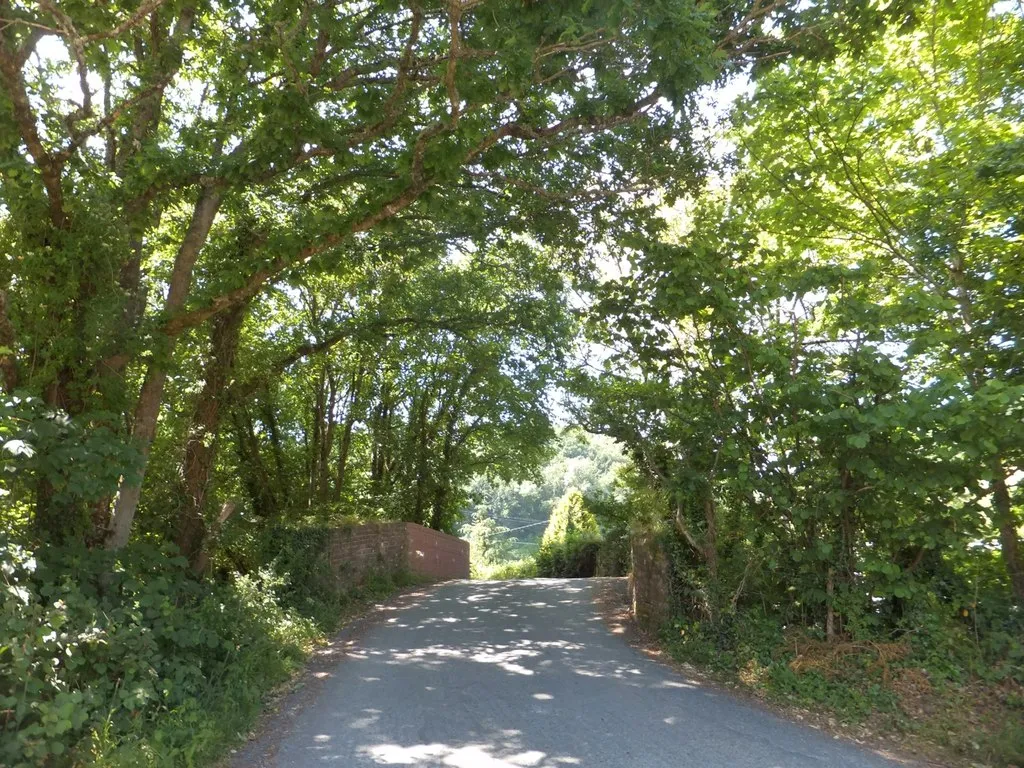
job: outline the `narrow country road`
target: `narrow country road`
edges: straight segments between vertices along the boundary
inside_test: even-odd
[[[315,766],[450,766],[461,768],[604,766],[611,768],[804,768],[875,768],[894,764],[811,729],[786,722],[718,691],[702,688],[638,653],[605,625],[592,603],[597,580],[532,580],[505,582],[452,582],[438,587],[390,613],[367,630],[288,727],[274,737],[277,743],[249,762],[280,768],[311,768]]]

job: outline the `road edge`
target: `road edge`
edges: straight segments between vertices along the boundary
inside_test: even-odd
[[[835,723],[834,718],[790,705],[765,699],[737,685],[730,685],[691,665],[674,660],[659,643],[655,636],[639,627],[632,614],[629,603],[627,577],[601,578],[592,591],[592,598],[599,615],[612,634],[622,637],[625,643],[649,659],[668,668],[692,683],[738,700],[781,719],[822,732],[858,748],[867,750],[883,758],[905,765],[909,768],[956,768],[975,765],[971,763],[947,762],[948,756],[942,754],[943,761],[939,761],[939,755],[908,754],[906,746],[892,743],[892,738],[882,734],[867,734],[844,728]]]
[[[233,749],[215,764],[216,768],[271,768],[281,742],[292,730],[300,714],[315,703],[335,668],[341,664],[366,631],[379,623],[391,612],[407,608],[447,581],[404,587],[351,618],[325,643],[315,648],[301,670],[268,698],[258,719],[249,732],[245,741]]]

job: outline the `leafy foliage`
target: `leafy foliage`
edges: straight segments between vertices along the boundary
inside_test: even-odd
[[[610,497],[618,470],[626,465],[626,460],[618,446],[610,438],[586,433],[578,428],[565,428],[547,445],[544,463],[527,479],[503,480],[490,474],[480,474],[474,477],[467,488],[470,501],[463,514],[469,521],[462,531],[470,540],[487,538],[494,561],[534,555],[546,530],[551,524],[555,510],[572,494],[582,492],[589,508],[591,497]]]
[[[140,457],[131,445],[126,444],[108,424],[116,419],[116,414],[91,414],[96,425],[86,429],[84,421],[72,419],[65,412],[46,407],[38,398],[14,396],[0,403],[0,429],[6,481],[0,480],[0,493],[7,497],[17,492],[20,484],[45,484],[48,490],[46,499],[37,512],[37,524],[46,525],[54,515],[59,514],[67,518],[61,525],[68,533],[82,535],[89,530],[89,506],[107,498],[115,489],[122,476],[138,471]]]
[[[1004,680],[1019,680],[1019,604],[1024,600],[1020,476],[1024,468],[1024,366],[1020,363],[1022,16],[998,2],[588,2],[191,2],[0,2],[0,440],[4,463],[0,522],[17,538],[4,546],[3,761],[196,764],[215,751],[234,716],[244,720],[347,601],[322,581],[322,537],[337,519],[404,519],[451,532],[467,517],[481,569],[518,556],[520,573],[620,572],[631,527],[671,531],[677,608],[716,636],[751,608],[835,642],[943,628],[928,661],[938,668],[950,626],[969,626],[976,651]],[[700,94],[740,72],[754,88],[733,113],[731,163],[710,186]],[[579,421],[602,439],[565,430],[552,448],[551,393],[562,386],[576,393]],[[581,323],[600,352],[603,371],[576,364]],[[674,236],[658,215],[660,206],[681,204],[686,220]],[[546,522],[550,527],[535,562],[523,558]],[[621,280],[598,277],[613,260],[630,266]]]
[[[543,542],[535,557],[537,575],[542,577],[563,578],[584,578],[596,575],[601,544],[599,538],[595,534],[585,535],[580,534],[561,539],[554,539]]]
[[[163,407],[203,378],[213,399],[231,373],[203,365],[208,330],[213,347],[259,350],[280,328],[272,322],[240,345],[226,329],[271,307],[274,290],[294,290],[324,274],[348,281],[361,265],[375,265],[382,280],[362,282],[353,311],[389,294],[413,262],[443,264],[454,252],[505,250],[511,269],[491,273],[493,284],[461,280],[450,269],[431,295],[476,300],[475,318],[502,309],[490,303],[505,279],[529,279],[541,301],[559,289],[530,271],[538,246],[580,250],[595,235],[650,216],[639,194],[660,185],[676,193],[691,186],[702,165],[691,140],[687,103],[698,88],[719,76],[728,59],[722,52],[756,34],[765,19],[685,2],[540,4],[500,2],[485,10],[475,3],[344,3],[318,9],[297,0],[222,6],[178,1],[44,4],[4,2],[0,63],[0,229],[0,367],[7,390],[17,387],[81,422],[83,431],[103,425],[142,454],[140,472],[123,474],[118,493],[96,503],[91,530],[74,534],[122,547],[130,537]],[[492,339],[455,353],[451,364],[498,377]],[[198,511],[185,504],[179,539],[190,560],[204,536]],[[178,434],[215,437],[218,407],[197,408],[197,425]],[[297,362],[329,342],[298,333]],[[36,492],[41,517],[62,504],[43,483]],[[435,337],[421,355],[451,352],[456,339]],[[46,516],[47,536],[64,536],[60,514]],[[320,306],[310,307],[313,324],[325,319]],[[506,375],[523,368],[504,360]]]
[[[295,541],[306,541],[303,555],[320,554],[312,540],[299,534],[278,535],[280,554],[270,565],[220,584],[201,583],[187,577],[187,561],[165,546],[143,541],[114,554],[98,550],[46,547],[32,553],[7,540],[0,549],[0,612],[5,640],[0,650],[0,709],[4,711],[0,759],[10,766],[109,765],[202,765],[238,737],[255,719],[269,690],[290,678],[314,644],[350,610],[359,595],[342,596],[309,586],[325,579],[323,560],[297,558]],[[389,585],[371,584],[367,590],[387,591]]]
[[[675,608],[692,658],[741,672],[748,663],[777,690],[842,710],[844,695],[858,717],[895,707],[894,684],[872,665],[871,651],[845,654],[834,678],[770,651],[784,625],[827,649],[905,642],[906,666],[923,665],[934,685],[990,691],[995,679],[1022,682],[1017,636],[1024,595],[1022,464],[1024,396],[1020,350],[1021,241],[1019,234],[1019,177],[996,176],[1021,132],[1021,15],[1000,3],[928,3],[914,12],[928,23],[888,28],[868,45],[841,50],[833,59],[801,58],[762,74],[733,112],[728,137],[736,150],[720,185],[710,186],[683,209],[676,230],[619,238],[617,256],[630,265],[625,275],[597,286],[589,334],[605,351],[600,374],[581,372],[576,384],[580,422],[625,444],[638,473],[626,490],[632,524],[663,531],[670,541]],[[754,649],[740,647],[747,633],[776,636]]]
[[[593,535],[598,533],[598,526],[593,514],[586,509],[583,494],[578,490],[572,490],[566,494],[554,509],[552,513],[542,539],[542,545],[546,543],[565,540],[569,538]]]
[[[301,660],[317,632],[308,620],[286,615],[273,597],[271,572],[237,579],[232,585],[213,590],[184,577],[186,561],[152,545],[138,545],[115,559],[102,553],[45,549],[31,554],[9,543],[3,549],[4,587],[4,637],[18,638],[5,646],[0,671],[5,716],[3,762],[12,765],[77,764],[100,758],[121,762],[139,736],[149,735],[151,747],[166,765],[192,761],[225,739],[224,726],[206,708],[229,706],[217,697],[227,695],[238,712],[252,718],[266,689],[284,680]],[[117,743],[102,744],[103,734],[118,734]],[[185,723],[195,728],[194,738],[186,738]]]
[[[803,622],[832,622],[829,632],[893,626],[914,602],[936,594],[955,611],[1000,550],[1005,577],[977,610],[1001,615],[1007,587],[1018,599],[1020,499],[1012,477],[1020,467],[1022,393],[1011,307],[1017,303],[1015,215],[983,176],[963,177],[961,152],[976,152],[975,168],[1019,121],[1001,106],[1016,81],[994,73],[1007,72],[1022,25],[1016,14],[994,14],[983,4],[933,9],[937,26],[888,33],[858,58],[798,62],[765,76],[735,117],[739,164],[726,196],[712,190],[694,205],[691,228],[679,242],[630,239],[631,274],[602,285],[593,333],[614,348],[604,376],[581,380],[582,419],[625,443],[661,509],[648,523],[664,522],[676,531],[703,596],[700,610],[711,618],[755,594]],[[940,102],[930,102],[935,83],[918,77],[917,62],[925,55],[952,81]],[[955,178],[943,196],[961,205],[956,216],[936,216],[934,188]],[[898,151],[926,125],[940,133],[914,156]],[[920,99],[922,117],[905,123],[907,99]],[[990,27],[992,35],[978,38],[973,23]],[[903,83],[898,100],[884,83]],[[969,220],[982,228],[971,234],[961,230]],[[1006,272],[1006,281],[981,279]],[[983,77],[970,89],[959,82]]]

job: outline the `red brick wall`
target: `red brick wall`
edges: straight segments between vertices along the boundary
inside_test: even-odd
[[[363,583],[371,573],[392,574],[405,568],[418,576],[438,580],[469,577],[469,544],[465,540],[410,523],[394,522],[356,524],[340,527],[332,533],[329,544],[329,561],[338,585],[343,588]]]
[[[365,523],[340,527],[332,533],[329,545],[329,557],[331,568],[339,585],[343,588],[363,583],[371,573],[389,574],[397,572],[404,566],[406,547],[405,533],[402,524],[386,523]]]
[[[419,575],[440,580],[470,578],[469,556],[469,543],[462,539],[411,523],[406,523],[407,565],[410,571]]]

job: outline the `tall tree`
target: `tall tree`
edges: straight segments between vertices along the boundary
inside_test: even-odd
[[[702,609],[714,615],[752,585],[751,571],[761,571],[761,585],[777,596],[787,581],[832,636],[849,617],[879,617],[867,594],[896,605],[912,593],[923,562],[953,570],[971,541],[993,541],[1000,549],[1010,593],[1021,601],[1021,500],[1012,479],[1022,467],[1020,313],[1016,311],[1021,291],[1020,188],[1009,152],[1020,140],[1022,17],[994,3],[919,6],[919,26],[891,28],[875,42],[828,60],[798,59],[761,76],[734,116],[735,163],[723,189],[711,189],[688,210],[690,225],[680,242],[632,237],[620,242],[633,267],[626,277],[601,287],[594,334],[611,347],[607,376],[586,381],[588,424],[624,440],[693,560]]]
[[[89,422],[96,411],[126,411],[132,445],[147,459],[179,338],[191,329],[257,295],[285,275],[354,247],[359,237],[413,211],[481,219],[481,196],[491,197],[538,237],[578,235],[629,201],[612,193],[673,172],[685,179],[694,165],[682,106],[690,93],[719,72],[718,42],[747,37],[756,25],[737,11],[718,13],[691,3],[657,3],[658,13],[623,2],[584,5],[510,2],[360,3],[295,0],[248,4],[161,0],[97,4],[51,1],[0,3],[0,107],[4,251],[4,379]],[[108,546],[121,547],[130,535],[142,485],[139,474],[125,475],[105,526]],[[216,243],[239,238],[231,232],[249,224],[238,212],[259,202],[267,209],[242,256]],[[41,483],[37,503],[41,516],[60,526],[52,491]]]
[[[821,262],[843,264],[870,274],[883,306],[869,331],[904,353],[905,365],[956,402],[946,427],[973,468],[970,483],[983,492],[984,513],[995,523],[1008,573],[1019,600],[1024,600],[1024,556],[1019,533],[1021,501],[1013,499],[1007,479],[1024,465],[1024,436],[1019,415],[1024,398],[1024,364],[1019,343],[1024,326],[1019,308],[1024,269],[1020,213],[1024,191],[1015,154],[1021,143],[1021,100],[1024,96],[1024,28],[1020,15],[987,1],[948,5],[933,2],[920,10],[922,22],[913,32],[888,35],[859,59],[844,55],[830,65],[804,64],[765,77],[754,99],[739,116],[740,161],[744,166],[741,195],[744,215],[757,218],[788,252],[814,251]],[[788,116],[784,131],[778,121],[781,114]]]

